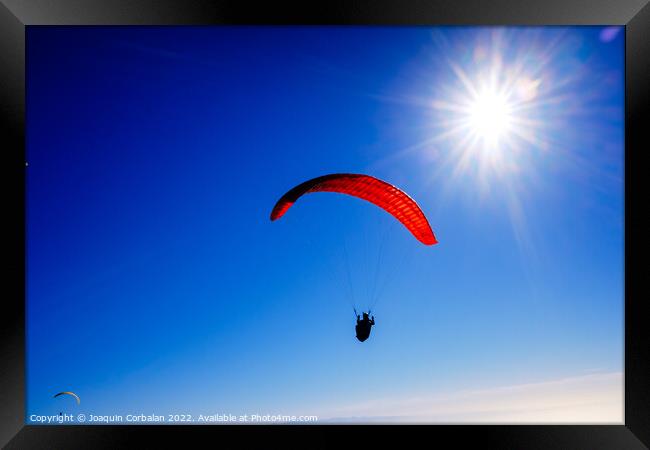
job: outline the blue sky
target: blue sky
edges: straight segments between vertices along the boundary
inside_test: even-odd
[[[471,389],[489,389],[609,375],[623,372],[623,31],[617,28],[337,27],[27,27],[27,415],[81,411],[94,414],[247,413],[317,414],[327,419],[347,409],[359,416],[373,413],[352,407],[373,398],[423,398]],[[408,191],[424,210],[440,244],[424,247],[382,209],[346,196],[316,193],[300,200],[281,220],[271,223],[268,216],[276,200],[291,187],[309,178],[333,172],[368,173]],[[352,304],[362,308],[373,304],[377,323],[368,342],[355,340]],[[75,391],[83,401],[76,405],[51,395],[64,390]],[[409,416],[409,408],[402,404],[393,415]],[[567,420],[581,421],[582,415],[566,413]]]

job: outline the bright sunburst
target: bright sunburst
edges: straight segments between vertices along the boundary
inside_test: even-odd
[[[483,142],[486,149],[493,149],[498,147],[500,138],[507,135],[511,130],[513,120],[512,113],[512,107],[509,103],[506,95],[492,90],[488,90],[480,93],[469,106],[467,114],[468,126]]]
[[[534,118],[539,105],[538,92],[543,80],[536,71],[516,61],[508,66],[504,64],[498,51],[490,55],[483,51],[477,51],[474,56],[475,64],[472,71],[450,62],[454,79],[448,86],[442,88],[431,105],[436,113],[436,122],[439,131],[435,135],[435,141],[450,152],[448,160],[454,162],[454,172],[459,173],[471,169],[476,170],[478,178],[484,181],[491,173],[504,174],[518,169],[522,150],[532,151],[542,146],[540,121]]]
[[[555,131],[567,125],[563,117],[579,113],[580,103],[571,88],[581,76],[579,60],[566,60],[559,66],[554,63],[559,53],[569,44],[561,31],[551,38],[542,35],[542,29],[523,30],[518,29],[496,28],[477,31],[457,31],[458,37],[451,38],[446,33],[433,33],[433,44],[429,51],[431,64],[427,66],[421,65],[412,71],[416,76],[412,89],[397,100],[425,109],[423,116],[427,121],[418,132],[420,141],[393,154],[391,158],[419,153],[435,163],[430,174],[432,182],[457,180],[461,174],[466,174],[464,187],[476,187],[483,192],[487,186],[510,184],[516,174],[527,176],[534,167],[534,162],[550,148],[558,148]]]

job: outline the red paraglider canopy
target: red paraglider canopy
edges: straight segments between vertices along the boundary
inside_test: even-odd
[[[419,241],[426,245],[432,245],[438,242],[424,214],[415,201],[404,192],[393,185],[368,175],[358,174],[332,174],[322,176],[306,181],[295,187],[282,196],[273,209],[270,217],[273,222],[283,216],[290,207],[304,194],[316,192],[333,192],[345,194],[360,198],[374,204],[383,209],[400,221]]]

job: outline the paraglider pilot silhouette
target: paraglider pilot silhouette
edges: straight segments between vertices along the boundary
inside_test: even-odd
[[[363,312],[363,318],[362,320],[358,314],[357,316],[357,320],[355,329],[357,338],[360,342],[364,342],[368,338],[370,334],[371,328],[375,323],[374,316],[369,317],[369,313]]]
[[[321,176],[304,182],[296,186],[284,194],[275,205],[271,213],[270,220],[274,221],[282,217],[297,200],[305,194],[317,192],[329,192],[345,194],[367,201],[381,208],[391,215],[404,225],[413,236],[424,245],[433,245],[438,242],[423,212],[414,200],[402,190],[386,182],[371,176],[360,174],[341,173]],[[363,313],[363,319],[354,311],[357,318],[356,327],[356,336],[359,341],[363,342],[369,338],[371,327],[375,324],[374,316],[369,317],[370,311]]]

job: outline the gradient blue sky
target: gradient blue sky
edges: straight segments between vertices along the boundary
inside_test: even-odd
[[[247,413],[319,414],[322,418],[371,398],[416,398],[467,390],[523,385],[623,371],[623,32],[597,27],[503,28],[343,27],[27,27],[27,415],[81,411],[94,414]],[[500,72],[526,74],[530,136],[503,144],[496,162],[444,132],[453,114],[439,105],[455,102],[464,91],[458,74],[481,78],[481,67],[495,63],[484,55],[501,55]],[[274,202],[288,189],[308,178],[332,172],[366,172],[403,188],[421,205],[441,243],[425,248],[383,211],[357,199],[317,193],[301,200],[279,222],[267,219]],[[351,305],[368,306],[375,299],[377,324],[369,341],[356,342]],[[64,389],[76,392],[83,402],[78,406],[51,395]]]

